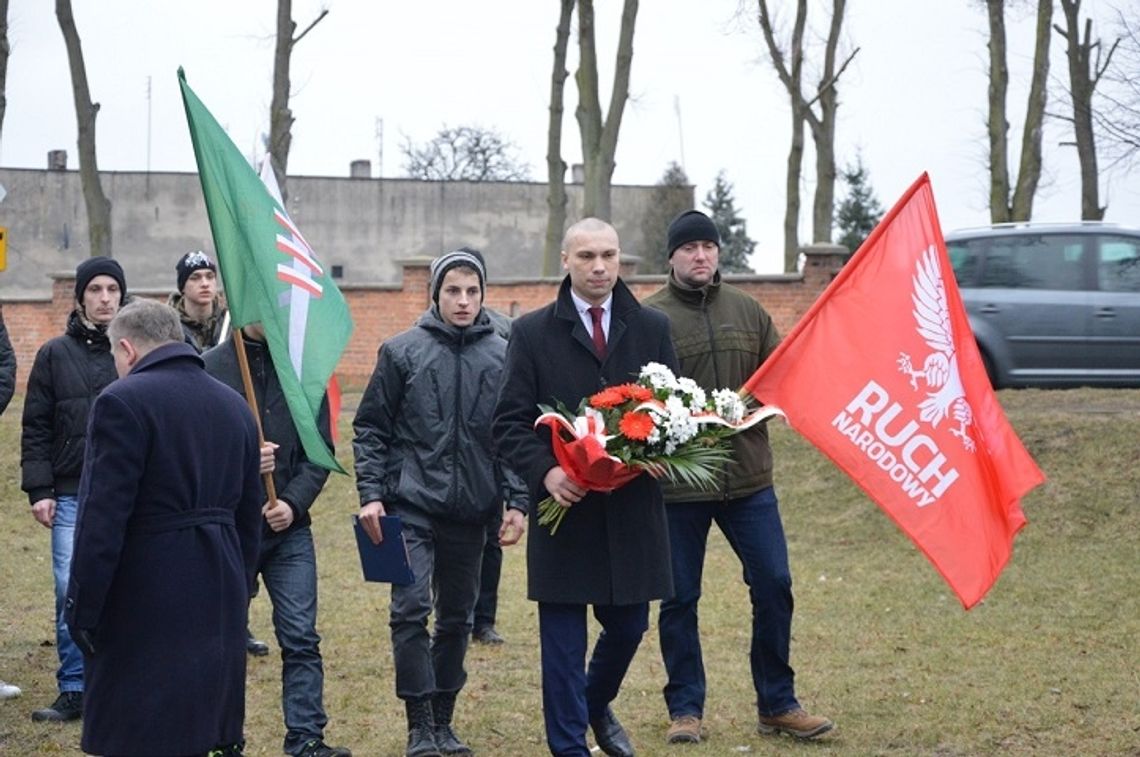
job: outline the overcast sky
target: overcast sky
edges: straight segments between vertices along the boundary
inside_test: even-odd
[[[296,47],[292,67],[294,117],[289,174],[346,176],[351,160],[368,158],[379,176],[381,148],[378,125],[382,119],[383,177],[404,176],[401,146],[406,138],[425,142],[443,125],[477,124],[498,129],[516,143],[535,180],[544,181],[550,70],[558,5],[554,0],[430,0],[293,0],[293,15],[302,28],[326,6],[330,14]],[[631,90],[619,141],[615,183],[654,184],[672,160],[682,163],[702,201],[718,171],[725,170],[758,249],[752,267],[773,273],[781,267],[784,167],[789,139],[788,100],[766,60],[752,2],[745,2],[746,17],[737,16],[738,0],[642,0],[636,29]],[[944,230],[988,223],[985,134],[987,29],[981,3],[967,0],[856,0],[849,3],[843,52],[861,48],[840,82],[839,159],[842,166],[860,150],[879,199],[888,208],[923,170],[930,173]],[[150,0],[73,0],[93,99],[101,104],[97,128],[99,169],[194,171],[194,161],[176,81],[177,66],[184,66],[190,84],[245,154],[252,154],[268,126],[276,0],[197,0],[179,3]],[[68,149],[70,167],[77,168],[76,131],[66,53],[50,1],[11,0],[9,14],[11,54],[0,166],[44,168],[49,149]],[[1053,122],[1046,132],[1046,175],[1035,206],[1034,220],[1071,220],[1079,217],[1079,177],[1074,149],[1057,146],[1068,139],[1064,125]],[[1033,11],[1025,8],[1009,18],[1011,150],[1016,160],[1032,51]],[[1107,220],[1140,223],[1140,177],[1120,173],[1102,184],[1101,202],[1108,204]],[[621,0],[595,0],[605,104],[621,10]],[[578,93],[571,76],[567,81],[563,146],[568,164],[581,157],[573,111]],[[811,185],[805,184],[800,239],[810,236]],[[1066,71],[1060,39],[1053,47],[1053,82]],[[825,33],[824,3],[812,2],[814,34]],[[1085,1],[1094,13],[1108,13],[1107,2]],[[815,170],[809,152],[804,175]],[[790,13],[792,2],[772,2]],[[570,71],[577,62],[572,42]]]

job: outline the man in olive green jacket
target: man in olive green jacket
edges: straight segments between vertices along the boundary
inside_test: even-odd
[[[785,732],[800,738],[814,738],[834,727],[830,720],[804,712],[796,699],[789,655],[793,602],[786,544],[772,478],[773,463],[766,424],[733,436],[733,460],[725,466],[719,487],[707,491],[668,485],[665,490],[675,596],[661,603],[659,619],[660,642],[668,679],[664,694],[672,723],[666,736],[669,743],[700,742],[706,689],[697,614],[707,537],[712,521],[716,522],[742,563],[752,605],[751,671],[757,695],[759,730],[763,733]],[[721,281],[718,264],[720,238],[714,222],[698,210],[679,214],[668,229],[671,271],[666,287],[651,295],[643,304],[663,310],[670,317],[671,333],[682,374],[693,379],[706,390],[740,387],[776,348],[780,338],[769,314],[747,293]]]

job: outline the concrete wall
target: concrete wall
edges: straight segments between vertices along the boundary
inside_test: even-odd
[[[465,244],[483,250],[491,276],[535,277],[541,273],[541,256],[547,213],[545,183],[508,182],[429,182],[406,179],[336,178],[294,176],[288,182],[290,214],[326,266],[343,266],[343,286],[397,282],[402,271],[396,261],[411,256],[434,256]],[[198,175],[187,173],[102,172],[102,186],[112,204],[113,254],[125,268],[128,289],[160,289],[174,286],[174,264],[183,253],[197,249],[214,252]],[[0,274],[0,300],[42,299],[51,295],[51,274],[70,271],[89,254],[86,215],[78,172],[0,168],[0,180],[8,194],[0,204],[0,226],[8,227],[8,269]],[[619,186],[613,188],[614,223],[623,241],[623,256],[637,256],[641,218],[652,201],[653,187]],[[568,220],[579,219],[583,187],[568,184]]]
[[[428,267],[431,258],[421,257],[399,260],[399,282],[381,285],[345,285],[342,289],[355,325],[354,332],[336,370],[346,387],[362,387],[370,377],[381,342],[410,326],[429,304]],[[781,334],[787,334],[839,271],[847,251],[843,247],[823,246],[805,248],[806,263],[802,274],[736,275],[725,278],[755,296],[772,316]],[[17,391],[23,393],[36,350],[48,339],[63,333],[66,319],[74,304],[74,279],[71,272],[51,277],[51,295],[40,300],[20,299],[3,301],[2,310],[18,359]],[[553,300],[561,279],[525,278],[497,279],[492,277],[488,282],[485,304],[503,313],[515,316],[543,306]],[[637,276],[633,264],[625,263],[621,275],[640,299],[662,287],[664,276]],[[165,300],[171,287],[135,291],[135,295]]]

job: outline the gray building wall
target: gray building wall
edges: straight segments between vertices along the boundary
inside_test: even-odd
[[[290,176],[288,212],[326,266],[343,266],[343,284],[395,283],[400,274],[399,258],[434,255],[467,244],[484,251],[491,279],[538,277],[547,215],[546,184],[525,182],[430,182],[408,179],[341,178]],[[154,290],[174,288],[174,262],[188,250],[214,250],[198,176],[190,173],[101,172],[103,188],[112,204],[113,255],[125,266],[129,289]],[[0,168],[0,182],[8,192],[0,205],[0,225],[8,228],[8,268],[0,274],[0,299],[50,298],[52,272],[71,271],[90,252],[79,172]],[[613,221],[623,242],[623,256],[640,256],[641,218],[652,201],[653,186],[614,186],[612,195]],[[567,185],[569,222],[580,218],[582,185]]]

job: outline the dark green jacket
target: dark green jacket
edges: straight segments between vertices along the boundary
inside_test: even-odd
[[[698,290],[684,288],[670,275],[666,286],[646,299],[643,304],[659,309],[669,316],[673,341],[682,375],[691,378],[707,391],[722,388],[739,389],[779,344],[779,336],[770,316],[755,299],[737,287],[722,283],[718,272],[713,282]],[[773,484],[773,462],[766,423],[732,437],[734,462],[727,464],[718,489],[702,490],[668,484],[664,487],[666,502],[723,500],[747,496]]]

